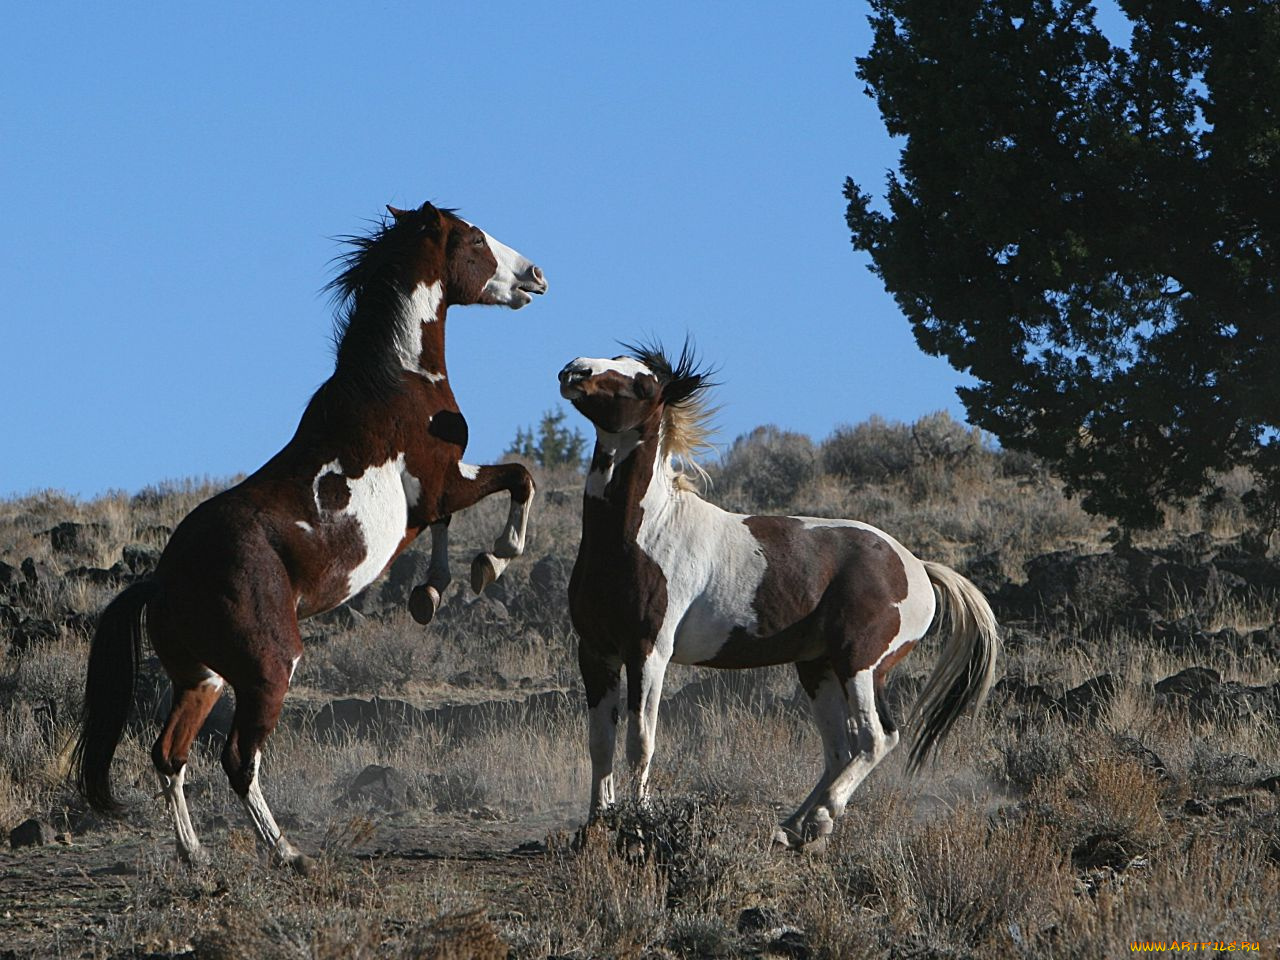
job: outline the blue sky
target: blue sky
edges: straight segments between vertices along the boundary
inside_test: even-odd
[[[472,430],[468,461],[495,460],[516,434],[559,403],[554,374],[572,356],[614,354],[616,341],[655,335],[674,347],[690,332],[706,358],[720,366],[720,443],[767,422],[820,437],[874,413],[907,421],[942,408],[961,415],[954,391],[962,376],[916,348],[907,323],[849,243],[841,188],[845,176],[879,187],[897,155],[853,70],[870,43],[865,4],[660,3],[416,4],[20,5],[8,11],[0,51],[0,202],[5,228],[0,239],[0,369],[7,401],[0,422],[0,497],[51,487],[82,496],[188,477],[226,477],[253,470],[287,441],[310,394],[332,371],[330,303],[319,293],[343,247],[332,238],[365,230],[385,205],[447,204],[544,267],[551,291],[526,309],[456,308],[449,313],[449,378]]]

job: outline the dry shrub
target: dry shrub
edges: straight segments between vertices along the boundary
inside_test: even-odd
[[[335,693],[382,693],[397,692],[422,675],[432,654],[416,631],[407,628],[406,618],[395,617],[387,621],[370,620],[351,630],[334,635],[321,644],[309,646],[300,662],[295,682]]]
[[[577,851],[559,850],[553,874],[555,887],[554,906],[545,916],[553,954],[568,949],[586,949],[589,955],[606,955],[624,960],[642,957],[653,944],[661,943],[667,923],[667,880],[656,860],[618,855],[607,827],[594,826],[587,829]]]
[[[408,947],[401,955],[407,960],[504,960],[508,957],[509,949],[483,911],[477,910],[442,916],[418,930],[406,936]],[[334,954],[334,958],[347,955],[339,952]]]
[[[1106,867],[1123,870],[1136,858],[1147,854],[1170,841],[1169,827],[1159,809],[1165,788],[1155,773],[1135,760],[1124,757],[1083,757],[1057,777],[1037,783],[1027,800],[1037,817],[1058,829],[1079,870]]]
[[[759,508],[770,509],[782,508],[791,503],[799,491],[818,475],[817,453],[811,440],[805,435],[766,425],[736,439],[726,455],[715,479],[718,484],[722,484],[726,495],[734,488],[741,492],[739,499],[744,498]]]
[[[727,799],[699,797],[658,798],[645,804],[621,802],[599,821],[580,830],[572,846],[554,850],[552,906],[545,919],[552,952],[571,946],[592,956],[627,957],[651,956],[662,946],[682,956],[739,956],[735,926],[741,904],[757,897],[762,852],[745,840]]]
[[[1018,788],[1027,789],[1042,781],[1060,777],[1075,760],[1074,737],[1060,721],[1025,725],[1010,736],[1002,739],[997,748],[1000,755],[1001,767],[996,773],[1007,783]]]
[[[1280,858],[1267,847],[1274,839],[1264,834],[1241,838],[1222,838],[1192,833],[1183,843],[1150,860],[1145,869],[1128,873],[1117,887],[1101,890],[1094,898],[1074,897],[1063,904],[1057,945],[1053,955],[1064,960],[1082,960],[1131,954],[1130,943],[1137,941],[1257,942],[1263,943],[1263,952],[1244,955],[1264,956],[1280,942],[1280,917],[1274,909],[1280,898]]]
[[[921,830],[900,840],[889,862],[879,864],[880,875],[888,878],[886,898],[893,924],[902,935],[961,948],[1009,948],[1012,924],[1028,937],[1047,927],[1055,916],[1056,904],[1068,888],[1068,877],[1052,831],[1032,818],[991,823],[971,809],[959,809],[943,819],[925,824]]]

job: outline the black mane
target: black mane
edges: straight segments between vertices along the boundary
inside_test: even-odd
[[[340,271],[321,291],[331,296],[335,309],[332,338],[335,352],[335,380],[338,373],[350,385],[382,398],[400,388],[401,372],[395,344],[396,327],[391,318],[402,306],[404,271],[417,251],[425,233],[439,229],[439,219],[425,217],[416,209],[393,219],[385,217],[375,221],[371,233],[334,238],[350,246],[349,250],[333,259]],[[439,208],[441,213],[454,214],[452,209]]]
[[[659,341],[653,340],[632,344],[623,342],[619,344],[633,358],[644,364],[656,374],[663,387],[663,401],[669,405],[679,406],[692,402],[702,391],[719,385],[710,378],[718,371],[713,367],[701,367],[692,339],[687,335],[674,367]]]

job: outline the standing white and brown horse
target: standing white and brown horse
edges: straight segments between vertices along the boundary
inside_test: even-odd
[[[195,508],[176,528],[151,578],[128,587],[104,610],[91,644],[83,719],[75,754],[77,785],[93,807],[116,810],[108,771],[130,710],[144,629],[173,684],[172,708],[152,752],[176,829],[179,854],[190,863],[204,859],[184,801],[183,781],[190,745],[227,683],[235,690],[235,713],[221,761],[272,859],[305,870],[311,862],[283,837],[260,790],[259,769],[262,745],[277,723],[285,693],[303,650],[297,621],[340,605],[371,583],[420,532],[430,526],[434,538],[428,582],[415,590],[409,605],[418,621],[429,622],[448,581],[447,528],[451,515],[500,490],[511,494],[511,511],[492,551],[478,555],[472,567],[472,585],[483,590],[524,547],[526,521],[535,486],[520,465],[474,466],[462,462],[468,431],[450,386],[445,360],[445,320],[448,306],[480,303],[520,308],[548,288],[540,268],[452,212],[426,204],[414,211],[397,210],[370,235],[356,238],[332,287],[339,302],[337,359],[334,373],[313,396],[291,441],[253,475]]]
[[[664,674],[670,661],[729,669],[795,663],[824,746],[825,771],[805,802],[776,830],[775,841],[796,848],[830,833],[856,787],[897,744],[900,736],[883,697],[885,678],[929,630],[940,604],[951,626],[941,657],[915,708],[919,722],[910,756],[913,768],[927,758],[967,706],[981,704],[992,682],[998,647],[997,624],[988,603],[970,582],[946,566],[919,560],[885,532],[858,521],[731,514],[700,498],[681,470],[705,444],[703,390],[710,385],[686,346],[674,367],[659,349],[631,348],[633,356],[573,360],[559,374],[561,394],[597,427],[597,439],[584,495],[582,541],[569,588],[571,616],[580,639],[579,657],[589,710],[589,747],[592,765],[591,818],[614,802],[613,762],[620,702],[620,674],[625,671],[628,709],[627,754],[635,797],[645,798]]]

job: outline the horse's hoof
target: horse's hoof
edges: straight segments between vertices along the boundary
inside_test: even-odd
[[[495,582],[505,566],[505,562],[499,560],[490,553],[481,553],[474,558],[471,567],[471,585],[474,592],[479,595],[490,585]]]
[[[197,847],[190,851],[185,850],[179,847],[178,851],[180,861],[188,868],[194,870],[200,870],[209,866],[211,862],[211,857],[203,847]]]
[[[817,854],[825,851],[829,843],[830,838],[830,834],[822,834],[813,839],[806,841],[797,848],[798,852],[805,854]]]
[[[828,810],[824,807],[818,807],[808,815],[802,829],[803,831],[802,841],[797,847],[805,853],[817,853],[825,849],[834,829],[834,820]]]
[[[771,839],[773,847],[778,849],[791,850],[796,848],[798,844],[798,838],[796,838],[786,829],[779,825],[774,831]]]
[[[299,853],[287,861],[288,865],[300,876],[306,878],[312,877],[316,872],[318,865],[316,859],[304,854]]]
[[[422,625],[427,625],[432,621],[439,607],[441,596],[435,588],[427,585],[420,585],[413,588],[408,600],[408,605],[411,615],[416,622]]]

